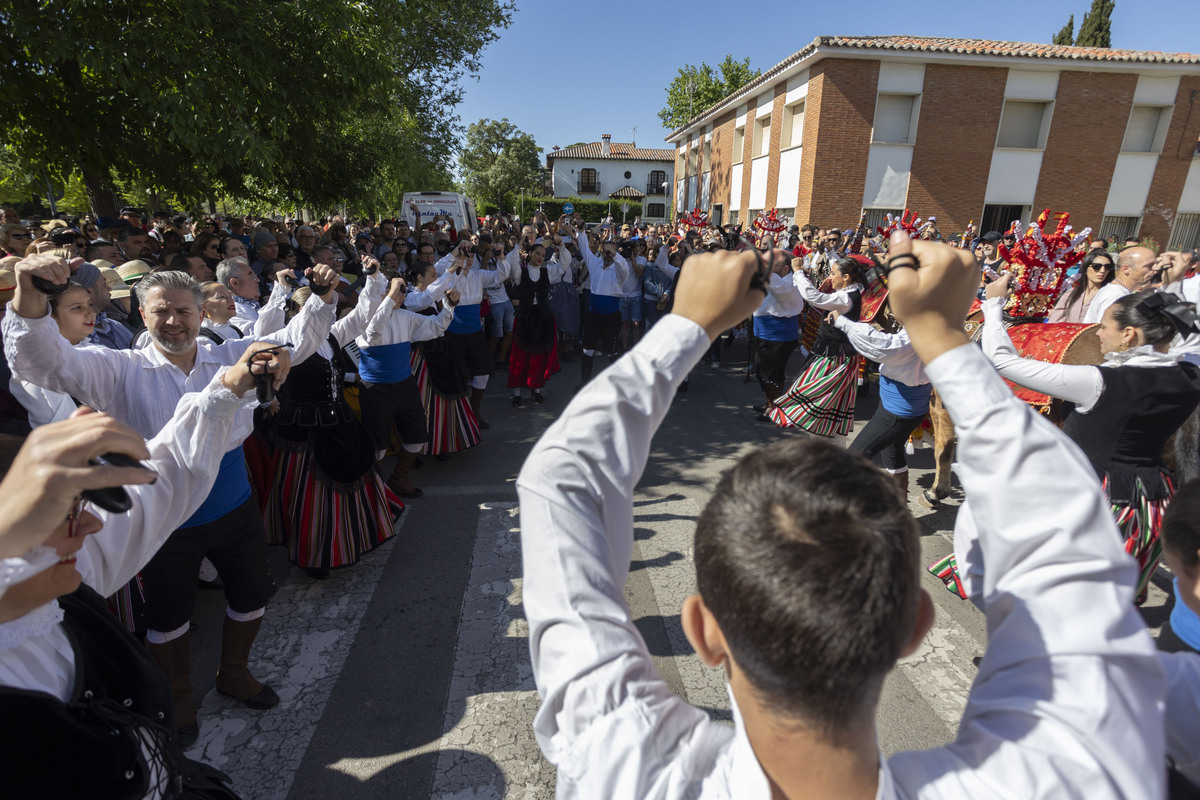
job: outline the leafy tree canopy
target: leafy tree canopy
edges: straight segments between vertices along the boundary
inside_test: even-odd
[[[96,213],[112,213],[112,191],[119,183],[142,182],[194,200],[228,196],[325,208],[349,200],[395,204],[404,188],[425,188],[423,181],[444,182],[457,126],[458,78],[479,71],[481,50],[512,20],[513,0],[459,0],[451,6],[437,0],[294,0],[288,3],[234,3],[229,0],[160,0],[152,12],[130,0],[0,0],[0,47],[8,62],[0,89],[0,101],[8,110],[0,123],[6,153],[0,168],[15,163],[34,175],[44,171],[62,184],[78,171]]]
[[[1075,46],[1107,48],[1111,48],[1111,15],[1115,7],[1115,0],[1093,0],[1091,8],[1085,15],[1081,23],[1078,36],[1074,42]]]
[[[481,205],[486,202],[504,208],[512,207],[512,198],[521,191],[535,191],[540,188],[542,173],[540,158],[541,148],[537,146],[532,136],[521,131],[505,118],[499,121],[484,119],[470,125],[467,130],[464,145],[458,159],[466,191]]]
[[[665,128],[672,129],[682,127],[686,122],[760,75],[762,71],[751,68],[749,57],[739,62],[731,55],[727,55],[715,69],[703,61],[699,67],[689,64],[680,68],[677,75],[666,89],[667,105],[657,113]]]
[[[1064,45],[1069,46],[1074,44],[1074,15],[1071,13],[1068,23],[1052,38],[1052,44],[1057,45]]]

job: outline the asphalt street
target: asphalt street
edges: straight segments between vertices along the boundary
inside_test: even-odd
[[[269,608],[250,667],[281,694],[282,704],[268,712],[251,712],[212,691],[224,603],[220,592],[203,592],[195,618],[193,678],[200,705],[201,738],[188,753],[228,772],[246,800],[303,800],[309,798],[447,798],[479,800],[553,797],[554,771],[538,751],[530,725],[538,706],[528,655],[528,632],[521,606],[520,521],[514,482],[525,455],[569,400],[578,381],[578,363],[570,363],[547,384],[545,404],[511,408],[503,374],[494,375],[482,409],[491,426],[480,446],[441,463],[428,458],[413,477],[426,495],[409,503],[394,540],[327,580],[315,581],[290,565],[282,548],[272,548],[272,568],[280,589]],[[747,344],[742,338],[723,351],[721,368],[696,367],[687,393],[678,396],[658,435],[636,497],[634,561],[626,591],[631,610],[662,674],[675,692],[723,721],[731,718],[722,674],[699,664],[684,638],[678,619],[682,600],[695,589],[691,560],[693,521],[722,473],[747,451],[795,433],[755,421],[750,406],[762,400],[756,383],[743,380]],[[937,624],[919,651],[898,665],[886,682],[878,716],[879,741],[884,753],[939,746],[953,739],[987,637],[983,615],[922,573],[937,608]],[[961,496],[957,492],[934,513],[910,504],[921,525],[925,564],[950,552],[953,521]],[[1169,578],[1160,572],[1142,614],[1155,630],[1167,617]],[[917,449],[910,497],[932,482],[932,449]],[[870,393],[856,407],[856,431],[869,419],[876,402]],[[829,593],[856,591],[831,575]]]

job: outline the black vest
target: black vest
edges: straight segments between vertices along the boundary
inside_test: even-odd
[[[856,353],[846,334],[822,318],[811,352],[821,356],[832,357],[839,355],[852,356]],[[861,311],[861,291],[856,288],[848,291],[851,308],[842,315],[846,318],[858,322]]]
[[[121,624],[95,591],[84,585],[73,594],[58,598],[64,612],[63,624],[75,655],[75,684],[67,704],[48,694],[0,686],[0,774],[4,774],[1,795],[7,800],[143,798],[147,792],[150,773],[136,730],[154,738],[153,757],[168,775],[167,797],[238,797],[217,783],[224,774],[185,758],[176,743],[172,692],[165,676],[138,641]]]
[[[1071,413],[1069,407],[1064,407],[1065,420],[1063,430],[1085,454],[1098,476],[1109,478],[1109,499],[1115,503],[1128,503],[1134,499],[1137,480],[1141,480],[1149,500],[1165,498],[1169,493],[1161,477],[1164,472],[1161,455],[1166,442],[1200,404],[1200,369],[1187,361],[1177,365],[1158,367],[1119,366],[1101,367],[1104,385],[1100,398],[1087,414]]]

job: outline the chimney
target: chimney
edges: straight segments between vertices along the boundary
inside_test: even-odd
[[[602,134],[601,153],[602,157],[607,157],[610,155],[611,143],[611,134]]]

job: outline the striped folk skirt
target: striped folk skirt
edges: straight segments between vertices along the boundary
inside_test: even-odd
[[[431,361],[425,357],[425,347],[413,347],[410,356],[411,367],[416,379],[427,423],[427,437],[422,454],[434,456],[459,452],[477,446],[481,440],[478,422],[465,391],[448,394],[439,389],[438,384],[431,372]],[[444,354],[440,352],[434,358],[444,358]]]
[[[1149,584],[1162,556],[1163,547],[1160,536],[1163,517],[1175,489],[1172,479],[1164,473],[1162,478],[1169,492],[1168,496],[1154,500],[1147,500],[1144,486],[1138,481],[1133,503],[1110,503],[1111,512],[1124,544],[1125,552],[1136,560],[1138,567],[1138,579],[1135,591],[1135,604],[1140,605],[1145,601]],[[967,600],[967,596],[961,580],[955,555],[952,553],[930,565],[927,569],[944,583],[949,590]],[[1104,482],[1104,489],[1107,497],[1108,490],[1107,477]]]
[[[847,356],[843,354],[827,356],[813,354],[801,374],[786,393],[774,401],[774,405],[768,412],[771,419],[781,427],[799,427],[815,435],[829,437],[848,434],[853,426],[856,391],[861,355]]]
[[[1162,557],[1163,547],[1160,536],[1163,517],[1175,490],[1174,482],[1164,473],[1162,478],[1168,490],[1168,496],[1155,500],[1148,500],[1142,483],[1138,480],[1132,502],[1125,504],[1111,504],[1111,511],[1118,529],[1123,538],[1125,551],[1135,559],[1138,565],[1138,581],[1135,594],[1135,602],[1139,605],[1143,602],[1151,579]],[[1105,492],[1107,497],[1108,490],[1106,477],[1105,482]]]
[[[307,441],[280,440],[278,447],[274,480],[264,516],[268,544],[287,545],[290,561],[303,568],[329,569],[353,565],[361,556],[394,537],[394,526],[404,508],[403,503],[387,490],[377,468],[373,466],[358,480],[348,483],[335,482],[317,465],[312,444]]]

